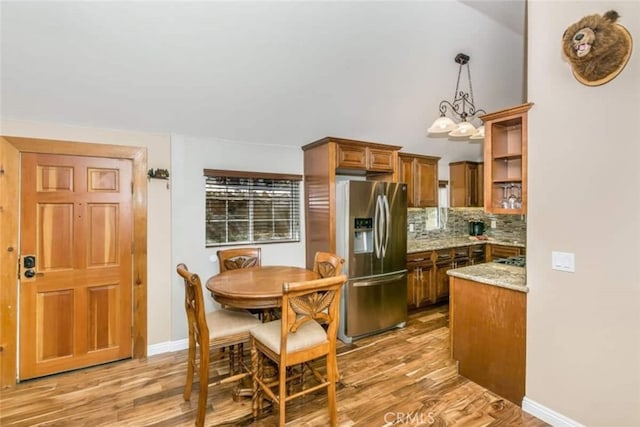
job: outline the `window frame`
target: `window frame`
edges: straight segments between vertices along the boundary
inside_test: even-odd
[[[205,180],[205,248],[215,247],[288,243],[297,243],[301,241],[302,225],[302,183],[303,179],[302,175],[224,170],[212,169],[204,169],[203,173]],[[296,188],[290,192],[289,196],[292,200],[292,211],[289,218],[290,223],[289,228],[290,238],[284,239],[256,240],[253,233],[257,219],[254,215],[254,209],[259,209],[254,206],[255,202],[260,200],[252,197],[247,198],[248,204],[248,213],[247,217],[249,240],[237,241],[228,241],[228,235],[226,241],[222,242],[211,242],[209,236],[208,225],[215,220],[210,219],[210,210],[208,201],[211,200],[208,195],[209,191],[207,187],[207,178],[236,178],[253,181],[249,188],[252,188],[254,182],[260,180],[287,181],[295,181]],[[229,217],[228,204],[225,208],[226,217],[223,221],[228,229],[229,224],[234,222],[234,219]],[[277,219],[271,217],[272,222]],[[224,199],[227,204],[229,199]],[[240,189],[241,185],[236,188]],[[233,188],[232,184],[229,188]]]

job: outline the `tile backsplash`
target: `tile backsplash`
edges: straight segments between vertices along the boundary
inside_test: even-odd
[[[502,215],[485,213],[483,208],[408,208],[407,226],[413,225],[413,231],[408,231],[408,240],[415,240],[438,238],[442,238],[468,235],[468,221],[481,221],[485,223],[485,235],[496,240],[516,242],[526,244],[526,215]],[[491,228],[491,220],[496,220],[496,228]]]

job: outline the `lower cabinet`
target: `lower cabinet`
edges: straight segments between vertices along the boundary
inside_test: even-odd
[[[449,277],[446,272],[450,269],[485,262],[485,245],[471,245],[437,250],[412,253],[407,256],[407,263],[408,277],[407,281],[408,291],[408,309],[411,310],[449,300]]]
[[[496,259],[505,258],[516,256],[525,255],[525,248],[521,247],[501,245],[495,244],[488,244],[486,251],[486,257],[487,261],[492,261]]]
[[[422,252],[409,255],[407,261],[407,271],[408,269],[407,281],[408,309],[414,309],[430,305],[434,303],[433,279],[433,264],[431,260],[431,252]]]
[[[473,265],[483,263],[487,261],[486,251],[485,249],[485,245],[474,245],[469,247],[469,251],[470,265]]]

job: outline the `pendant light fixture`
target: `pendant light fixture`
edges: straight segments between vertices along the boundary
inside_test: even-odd
[[[476,108],[473,94],[469,64],[470,57],[463,53],[458,53],[455,58],[455,62],[459,65],[459,70],[454,97],[452,103],[446,100],[442,100],[439,105],[440,117],[436,119],[428,130],[429,135],[440,136],[447,135],[455,139],[465,139],[480,140],[484,139],[484,125],[477,128],[470,122],[481,114],[486,114],[485,110]],[[460,89],[460,81],[462,70],[466,65],[468,80],[468,93]]]

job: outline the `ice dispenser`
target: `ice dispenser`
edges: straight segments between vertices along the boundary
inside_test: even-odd
[[[354,218],[354,226],[353,249],[353,253],[369,253],[373,252],[373,222],[372,218]]]

